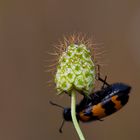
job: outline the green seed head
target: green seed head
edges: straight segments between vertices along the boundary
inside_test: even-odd
[[[89,49],[87,49],[86,45],[85,45],[81,43],[79,44],[71,44],[68,46],[66,48],[64,52],[62,52],[61,56],[60,56],[55,77],[55,81],[57,90],[59,93],[65,92],[70,94],[72,90],[76,90],[86,95],[90,94],[93,90],[95,82],[95,65],[92,60],[91,55],[91,53]]]

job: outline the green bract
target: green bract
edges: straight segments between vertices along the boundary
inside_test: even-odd
[[[82,92],[82,93],[89,94],[91,93],[94,87],[95,77],[95,66],[91,58],[91,54],[84,44],[77,45],[75,44],[70,44],[72,45],[68,46],[65,52],[63,52],[59,59],[59,63],[58,63],[56,75],[55,77],[56,87],[59,93],[65,92],[69,93],[73,90],[83,91]]]

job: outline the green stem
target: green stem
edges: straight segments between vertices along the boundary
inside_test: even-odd
[[[76,93],[73,91],[72,90],[71,97],[71,114],[73,123],[76,130],[80,139],[81,140],[85,140],[84,136],[83,135],[78,122],[76,116]]]

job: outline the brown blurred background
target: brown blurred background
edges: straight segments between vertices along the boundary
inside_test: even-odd
[[[77,1],[73,0],[69,1],[63,0],[42,0],[38,1],[32,0],[13,1],[7,0],[1,0],[0,3],[0,140],[70,140],[74,140],[78,139],[77,135],[71,123],[66,123],[64,127],[64,134],[59,134],[58,129],[62,120],[61,111],[57,108],[51,106],[47,101],[52,100],[64,106],[69,105],[69,98],[66,96],[56,96],[56,92],[53,86],[49,87],[46,82],[53,78],[49,74],[44,72],[45,68],[48,64],[43,60],[53,59],[44,52],[48,51],[51,52],[55,49],[51,46],[54,43],[65,34],[76,32],[82,32],[90,35],[94,35],[97,42],[98,43],[102,42],[107,54],[104,59],[107,60],[107,66],[102,68],[102,75],[108,75],[108,82],[112,83],[120,81],[130,84],[133,88],[129,103],[120,111],[109,117],[105,118],[105,122],[94,122],[86,124],[80,124],[87,140],[136,140],[140,139],[140,73],[140,0],[115,0],[97,0]]]

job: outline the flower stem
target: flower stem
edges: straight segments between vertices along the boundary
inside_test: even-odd
[[[76,116],[76,95],[75,91],[72,91],[71,96],[71,114],[73,123],[78,135],[80,139],[81,140],[85,140],[84,136],[83,135],[78,122]]]

